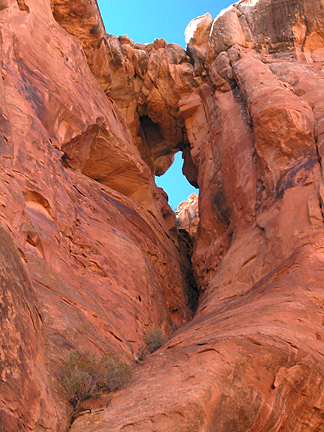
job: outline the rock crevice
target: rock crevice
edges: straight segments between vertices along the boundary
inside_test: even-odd
[[[68,430],[71,411],[57,372],[64,356],[71,351],[90,352],[100,359],[105,352],[115,351],[126,361],[134,364],[146,330],[159,327],[170,337],[166,344],[144,361],[133,384],[113,397],[109,405],[74,420],[71,431],[226,431],[320,431],[324,416],[323,276],[324,225],[323,220],[323,116],[324,14],[321,0],[240,0],[213,20],[209,13],[191,22],[186,32],[187,50],[159,39],[148,45],[135,44],[128,37],[107,35],[95,0],[29,0],[25,2],[0,1],[1,40],[0,129],[0,318],[3,331],[0,337],[0,427],[7,432],[46,429],[59,432]],[[199,187],[199,200],[192,197],[179,208],[178,221],[167,203],[166,193],[155,185],[154,176],[164,174],[179,149],[184,152],[184,172],[191,183]]]
[[[111,407],[98,419],[99,425],[116,431],[126,425],[132,430],[213,430],[315,430],[322,424],[322,406],[319,402],[323,384],[323,366],[319,341],[322,324],[320,308],[321,289],[320,270],[323,223],[320,200],[322,185],[320,138],[321,96],[322,41],[315,16],[320,16],[320,2],[307,3],[302,1],[272,2],[260,0],[256,2],[242,1],[224,11],[212,24],[210,36],[204,38],[204,55],[199,50],[199,31],[188,42],[188,53],[194,66],[193,76],[201,75],[201,83],[188,94],[183,94],[178,103],[187,133],[185,168],[191,181],[199,185],[199,223],[193,251],[193,267],[201,294],[197,311],[193,320],[178,332],[161,352],[146,364],[144,375],[130,390],[113,401]],[[74,423],[72,430],[79,431],[88,430],[90,417]],[[125,415],[119,415],[118,411],[135,400],[137,405]],[[154,394],[163,395],[163,402],[156,413]],[[162,377],[168,375],[167,392],[158,385]],[[300,16],[302,12],[308,23],[308,32],[304,34]],[[210,28],[210,19],[207,15],[196,20]],[[296,394],[297,387],[305,390],[310,385],[313,391]],[[144,384],[147,376],[152,377],[151,386]],[[313,311],[311,323],[307,317],[309,309]],[[181,413],[181,421],[174,415],[174,411]]]

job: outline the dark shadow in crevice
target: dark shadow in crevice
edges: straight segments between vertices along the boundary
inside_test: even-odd
[[[139,135],[142,141],[142,145],[139,150],[142,158],[150,168],[154,175],[159,176],[163,175],[172,164],[174,159],[174,154],[177,150],[172,151],[166,144],[159,125],[151,120],[151,118],[147,115],[140,116],[140,130]]]
[[[186,285],[188,288],[187,296],[188,306],[191,311],[195,314],[198,305],[199,297],[199,291],[194,277],[191,258],[192,258],[193,248],[193,241],[188,232],[183,229],[178,229],[178,237],[180,252],[184,255],[184,259],[187,264],[182,270],[184,275]]]
[[[150,167],[154,175],[160,177],[170,168],[174,161],[174,154],[181,151],[184,161],[182,169],[182,173],[186,179],[193,187],[198,188],[198,171],[191,158],[190,149],[185,129],[183,131],[183,140],[175,147],[168,147],[165,141],[161,130],[159,124],[155,123],[148,115],[145,114],[140,116],[140,129],[139,136],[142,142],[142,146],[139,150],[142,158]],[[186,290],[187,305],[194,316],[197,308],[199,297],[199,291],[193,273],[191,258],[192,258],[194,238],[184,229],[174,227],[174,212],[166,212],[163,216],[167,226],[173,233],[178,247],[181,258],[181,268],[184,280],[184,286]],[[185,196],[184,200],[189,198]]]
[[[25,11],[29,13],[30,11],[29,7],[26,4],[24,0],[17,0],[18,5],[20,10],[23,11]]]

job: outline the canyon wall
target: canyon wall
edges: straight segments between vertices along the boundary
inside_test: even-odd
[[[168,205],[166,194],[155,185],[153,175],[132,141],[131,135],[116,105],[104,92],[109,87],[101,72],[108,64],[102,60],[100,44],[106,45],[100,34],[100,15],[96,5],[89,2],[55,2],[54,1],[1,2],[0,18],[1,22],[1,147],[0,182],[1,256],[0,260],[1,300],[1,372],[0,431],[46,430],[65,431],[70,423],[70,408],[58,379],[59,367],[66,353],[72,350],[89,351],[99,357],[110,351],[117,351],[128,363],[135,363],[144,332],[150,327],[160,327],[168,334],[191,319],[193,306],[188,274],[190,267],[186,253],[180,251],[174,214]],[[71,37],[54,18],[63,15],[76,33]],[[95,40],[90,30],[97,25],[99,30]],[[89,69],[87,57],[91,68],[99,68],[98,76]],[[78,39],[80,27],[86,34]],[[86,27],[81,17],[93,24]],[[98,52],[90,52],[99,45]]]
[[[107,408],[89,412],[74,421],[71,431],[202,431],[322,431],[324,422],[324,298],[323,283],[324,241],[323,204],[324,26],[324,4],[322,0],[242,0],[212,19],[209,13],[192,21],[186,31],[187,50],[159,39],[148,45],[135,44],[129,38],[106,35],[96,0],[0,0],[1,42],[0,229],[1,334],[0,431],[67,431],[71,413],[58,379],[58,365],[70,350],[89,351],[99,357],[109,350],[117,351],[128,363],[134,363],[146,329],[160,326],[171,339],[139,366],[133,384],[115,395]],[[154,175],[163,175],[178,150],[183,151],[185,176],[199,189],[199,202],[189,201],[179,229],[165,193],[154,184]],[[188,254],[190,236],[194,241],[191,269]],[[193,271],[200,295],[197,310]],[[186,237],[182,230],[195,227]]]

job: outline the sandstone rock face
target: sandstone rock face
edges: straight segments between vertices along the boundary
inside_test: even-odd
[[[174,215],[163,191],[156,187],[150,169],[141,158],[118,108],[105,94],[106,83],[93,72],[104,60],[96,51],[90,28],[100,17],[95,2],[55,2],[31,0],[27,2],[7,2],[0,11],[1,31],[1,58],[0,219],[6,228],[1,228],[0,274],[1,288],[1,334],[0,431],[50,430],[60,432],[67,430],[70,420],[70,407],[59,384],[59,367],[64,356],[69,350],[89,351],[99,357],[109,350],[117,351],[128,363],[134,363],[145,332],[149,327],[160,327],[168,334],[191,318],[190,294],[185,287],[187,283],[187,256],[180,254]],[[79,41],[68,35],[52,16],[52,8],[55,16]],[[82,41],[91,70],[81,49]],[[83,18],[90,24],[85,27]]]
[[[81,45],[85,54],[90,68],[95,77],[104,91],[108,92],[111,86],[111,77],[107,53],[105,34],[105,29],[96,1],[82,0],[50,0],[52,12],[55,19],[67,32],[75,37]]]
[[[242,0],[221,13],[213,22],[208,14],[192,22],[187,31],[188,51],[159,39],[147,46],[135,44],[127,37],[106,36],[95,1],[8,0],[0,3],[1,36],[0,129],[0,231],[1,333],[0,431],[35,430],[66,431],[71,413],[58,382],[58,367],[65,352],[89,350],[99,358],[108,350],[117,351],[126,361],[134,363],[146,328],[161,327],[171,339],[139,366],[133,384],[114,396],[109,406],[76,419],[70,429],[74,432],[233,431],[304,432],[323,431],[324,405],[324,356],[323,307],[324,195],[322,159],[324,152],[323,105],[324,57],[323,4],[321,0]],[[195,317],[189,322],[196,304],[189,265],[191,238],[182,231],[178,237],[174,214],[168,205],[166,194],[154,184],[153,175],[163,174],[180,148],[184,153],[184,173],[199,190],[198,210],[196,196],[181,206],[178,217],[194,238],[192,264],[200,295]]]
[[[135,44],[127,37],[116,37],[108,34],[107,39],[109,61],[112,79],[112,85],[109,95],[117,104],[132,135],[134,141],[143,159],[150,167],[153,174],[161,175],[172,165],[174,153],[183,148],[187,142],[183,119],[179,114],[178,103],[181,98],[191,93],[192,89],[199,86],[202,81],[201,77],[193,75],[194,68],[185,52],[179,45],[165,43],[162,39],[148,45]]]
[[[185,201],[179,204],[176,213],[176,220],[178,228],[187,231],[191,238],[194,239],[196,234],[199,222],[198,203],[198,195],[195,193],[189,196],[187,201]]]
[[[68,415],[57,410],[49,389],[53,390],[51,380],[46,371],[44,355],[44,336],[43,319],[40,311],[40,307],[25,264],[21,257],[10,236],[1,224],[0,231],[0,280],[1,292],[0,296],[1,314],[0,318],[1,326],[1,345],[0,354],[1,386],[0,431],[16,431],[32,429],[42,430],[49,423],[55,424],[64,431],[68,425]]]
[[[168,343],[149,359],[141,369],[139,378],[128,390],[116,396],[108,409],[77,420],[72,427],[72,431],[171,431],[322,431],[324,410],[323,401],[324,372],[322,267],[324,234],[323,225],[322,115],[323,47],[323,8],[322,1],[240,1],[222,13],[214,20],[209,38],[204,67],[210,79],[179,100],[179,112],[184,120],[189,143],[185,160],[191,181],[199,185],[199,224],[195,239],[193,258],[194,271],[201,293],[197,312],[193,320],[174,335]]]
[[[209,39],[210,32],[213,21],[212,16],[208,13],[191,21],[187,27],[185,33],[185,40],[187,44],[187,52],[194,64],[196,74],[205,75],[204,66]]]

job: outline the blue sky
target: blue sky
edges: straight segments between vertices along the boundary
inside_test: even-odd
[[[113,34],[116,36],[127,34],[135,43],[151,43],[157,38],[163,38],[169,43],[177,43],[185,48],[184,30],[191,20],[208,12],[215,18],[220,11],[235,2],[226,0],[213,1],[203,0],[188,0],[184,1],[176,0],[124,0],[118,1],[97,0],[105,25],[107,33]]]
[[[234,1],[224,0],[219,1],[195,0],[188,0],[184,1],[176,0],[143,0],[124,0],[118,1],[97,0],[107,32],[116,36],[127,34],[135,43],[151,43],[157,38],[163,38],[169,43],[176,43],[185,48],[185,42],[184,33],[185,29],[191,20],[208,12],[215,18],[221,10],[229,6]],[[156,183],[166,191],[169,197],[169,203],[173,209],[176,209],[178,204],[186,199],[191,193],[199,191],[190,185],[182,174],[182,158],[179,152],[174,163],[167,173],[160,177],[156,177]]]

